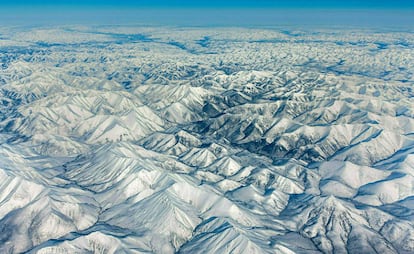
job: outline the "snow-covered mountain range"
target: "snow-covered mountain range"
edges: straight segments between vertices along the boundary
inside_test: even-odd
[[[414,253],[414,33],[409,31],[287,29],[74,26],[59,28],[0,28],[0,253]]]

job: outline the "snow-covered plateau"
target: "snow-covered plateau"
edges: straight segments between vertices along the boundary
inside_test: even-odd
[[[414,253],[414,32],[367,29],[349,29],[209,28],[109,26],[70,26],[66,27],[0,27],[0,253],[323,253]]]

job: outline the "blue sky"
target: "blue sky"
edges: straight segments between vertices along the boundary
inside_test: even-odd
[[[201,0],[115,0],[8,0],[0,0],[0,5],[12,7],[23,6],[52,6],[93,7],[118,7],[122,8],[127,7],[154,7],[152,8],[165,7],[194,8],[203,8],[207,7],[212,8],[272,8],[311,8],[360,9],[360,8],[367,9],[377,8],[384,9],[390,8],[395,9],[414,8],[414,0],[327,0]]]
[[[130,24],[204,26],[217,25],[252,26],[298,25],[349,26],[360,27],[373,26],[380,27],[407,27],[414,30],[414,0],[336,0],[215,0],[6,0],[0,0],[0,24],[32,25],[43,24]]]

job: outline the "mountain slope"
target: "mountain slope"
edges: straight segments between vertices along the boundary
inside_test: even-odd
[[[0,253],[402,253],[414,253],[414,34],[406,31],[330,29],[216,28],[85,26],[50,28],[33,27],[1,29],[0,41],[0,60]]]

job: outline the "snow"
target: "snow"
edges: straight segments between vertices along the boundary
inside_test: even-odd
[[[412,253],[414,249],[414,115],[413,111],[414,35],[409,32],[345,29],[217,28],[85,26],[49,27],[3,28],[0,43],[0,125],[0,253],[280,253]]]

